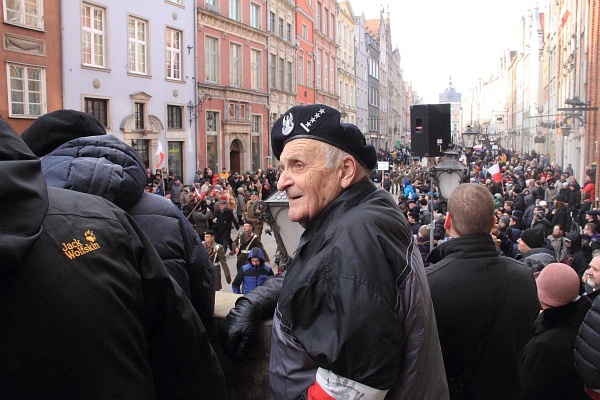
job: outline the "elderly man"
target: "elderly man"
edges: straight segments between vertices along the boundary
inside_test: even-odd
[[[519,354],[532,336],[531,327],[540,309],[533,272],[530,268],[511,258],[499,256],[490,232],[495,224],[493,196],[485,187],[475,184],[464,184],[455,189],[449,199],[445,226],[447,234],[451,239],[433,249],[427,260],[432,263],[426,270],[435,311],[446,372],[451,392],[457,392],[462,385],[462,394],[471,399],[515,399],[519,397],[520,384],[519,367]]]
[[[220,326],[222,343],[226,352],[236,358],[243,357],[250,334],[256,330],[257,318],[273,317],[270,374],[271,397],[275,399],[313,399],[362,398],[369,399],[447,399],[448,395],[433,309],[421,258],[406,221],[389,193],[375,187],[367,173],[376,166],[376,153],[356,126],[340,122],[340,112],[325,105],[294,106],[276,122],[272,131],[272,151],[284,168],[278,181],[278,189],[285,191],[290,201],[289,217],[305,228],[293,261],[284,276],[269,279],[265,284],[241,298]]]

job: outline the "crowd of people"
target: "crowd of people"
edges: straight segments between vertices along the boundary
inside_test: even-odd
[[[149,170],[132,148],[105,130],[91,115],[64,109],[42,116],[20,137],[1,119],[0,194],[6,211],[0,218],[0,269],[4,281],[0,290],[1,339],[10,344],[0,357],[0,398],[226,398],[225,378],[204,328],[212,323],[216,290],[222,290],[222,279],[241,295],[219,327],[221,348],[232,360],[244,360],[262,320],[273,318],[269,371],[270,398],[327,400],[346,398],[393,399],[600,399],[600,223],[594,203],[596,164],[589,165],[580,184],[569,166],[551,165],[548,155],[483,150],[473,155],[467,178],[447,199],[440,198],[428,166],[411,157],[409,148],[376,151],[356,126],[342,122],[340,112],[326,105],[293,106],[275,122],[271,136],[272,150],[281,167],[249,172],[203,169],[188,184],[165,169]],[[261,241],[264,226],[252,206],[279,188],[289,196],[289,218],[305,228],[290,265],[283,272],[275,269]],[[372,173],[379,159],[392,165],[375,185]],[[236,269],[229,268],[227,257],[235,257]]]

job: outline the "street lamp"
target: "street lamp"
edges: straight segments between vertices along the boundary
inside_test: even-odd
[[[450,149],[444,152],[444,156],[441,162],[430,168],[432,176],[437,183],[440,197],[447,199],[451,196],[452,192],[462,183],[467,171],[467,169],[464,164],[458,161],[458,153],[452,149]]]
[[[470,178],[470,173],[471,167],[470,160],[472,156],[473,152],[473,148],[477,134],[471,127],[472,126],[468,125],[465,131],[462,132],[462,136],[463,146],[467,149],[466,158],[467,170],[467,174],[466,179]]]
[[[446,199],[448,199],[455,189],[463,182],[468,170],[458,159],[458,152],[454,151],[453,148],[450,148],[444,152],[444,156],[441,162],[436,165],[431,167],[430,170],[432,181],[432,185],[435,183],[439,190],[439,197]],[[430,228],[430,251],[433,250],[434,238],[434,230],[435,224],[433,206],[433,197],[430,203],[431,207],[432,224]]]
[[[279,268],[282,272],[290,265],[293,258],[292,256],[298,247],[300,237],[304,231],[301,225],[290,220],[288,215],[289,205],[289,199],[284,191],[277,191],[271,195],[265,200],[258,200],[253,205],[253,210],[258,219],[266,222],[272,230],[277,244],[277,253],[274,258],[279,259]]]

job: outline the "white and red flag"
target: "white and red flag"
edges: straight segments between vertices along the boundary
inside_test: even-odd
[[[165,156],[162,145],[160,141],[158,141],[158,146],[157,150],[155,154],[158,158],[159,160],[155,168],[159,168],[162,164],[164,162]]]
[[[488,170],[488,173],[490,173],[492,178],[494,182],[499,183],[500,183],[502,179],[500,169],[498,164],[496,162],[495,164],[491,166]]]

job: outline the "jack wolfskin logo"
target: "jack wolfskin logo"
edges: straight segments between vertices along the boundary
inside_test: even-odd
[[[75,238],[71,241],[67,243],[63,242],[62,245],[62,250],[65,255],[71,260],[93,251],[100,249],[100,245],[96,241],[96,237],[92,230],[88,229],[83,235],[85,242],[83,242],[79,239]]]

